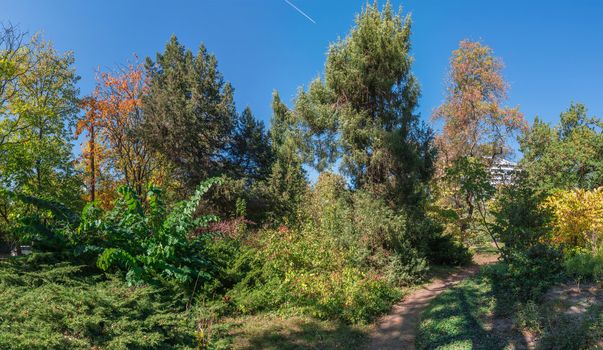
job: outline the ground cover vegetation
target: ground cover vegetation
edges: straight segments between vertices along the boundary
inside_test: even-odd
[[[202,44],[194,52],[172,37],[158,55],[98,73],[96,88],[86,97],[78,91],[73,52],[61,53],[39,35],[29,36],[6,24],[0,35],[0,241],[18,256],[0,259],[0,298],[6,306],[0,314],[0,347],[10,349],[89,348],[108,349],[176,348],[181,349],[362,347],[369,323],[388,310],[408,289],[425,281],[437,265],[464,265],[471,262],[471,245],[479,243],[501,255],[501,262],[435,300],[419,329],[419,348],[496,348],[514,334],[488,331],[481,316],[505,310],[517,323],[549,338],[556,334],[540,315],[547,291],[560,281],[597,284],[603,277],[603,172],[603,139],[600,119],[587,116],[586,106],[574,104],[561,115],[559,125],[551,126],[538,119],[529,127],[517,107],[505,107],[508,86],[502,75],[502,61],[483,43],[463,40],[452,54],[444,103],[433,114],[434,122],[443,124],[439,135],[416,114],[421,90],[412,69],[411,17],[386,5],[365,5],[348,34],[329,46],[323,73],[300,89],[290,106],[274,91],[270,127],[257,120],[248,106],[240,113],[234,102],[235,90],[218,69],[218,59]],[[511,183],[492,183],[489,168],[511,154],[510,138],[517,137],[524,157]],[[600,304],[593,304],[574,334],[601,332]],[[307,172],[311,167],[320,175],[310,183]],[[33,254],[21,255],[22,245],[32,246]],[[591,338],[574,346],[591,346]],[[80,141],[83,148],[78,153],[72,148]]]

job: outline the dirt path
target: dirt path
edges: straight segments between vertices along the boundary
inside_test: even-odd
[[[408,295],[399,303],[394,306],[389,314],[380,318],[371,333],[371,338],[368,349],[373,350],[415,350],[415,332],[420,320],[420,316],[431,300],[445,290],[453,286],[459,282],[477,273],[481,265],[492,263],[497,260],[497,256],[493,255],[475,255],[474,260],[475,264],[467,267],[442,279],[438,278],[429,284],[418,290]]]

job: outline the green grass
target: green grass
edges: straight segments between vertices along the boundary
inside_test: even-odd
[[[461,282],[457,287],[444,292],[432,301],[422,317],[422,321],[419,326],[417,338],[417,349],[503,349],[505,344],[486,322],[486,316],[495,313],[500,306],[492,288],[490,280],[483,275]]]
[[[536,349],[562,349],[566,350],[597,349],[596,344],[603,339],[603,297],[599,297],[599,302],[592,305],[580,317],[565,313],[576,301],[545,298],[541,303],[528,302],[524,304],[520,303],[501,286],[491,279],[487,273],[483,272],[476,276],[460,283],[456,287],[444,292],[432,301],[423,314],[418,330],[416,344],[418,349],[462,350],[477,349],[500,349],[527,348],[528,344],[537,345]]]

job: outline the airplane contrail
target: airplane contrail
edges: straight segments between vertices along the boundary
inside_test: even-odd
[[[304,16],[314,24],[316,24],[316,22],[308,15],[304,12],[289,1],[288,0],[284,0],[285,2],[296,10]]]

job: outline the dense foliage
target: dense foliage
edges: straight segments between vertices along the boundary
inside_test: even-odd
[[[470,317],[478,311],[494,312],[493,300],[517,314],[519,327],[531,327],[530,316],[552,284],[564,280],[600,282],[603,278],[603,161],[602,121],[587,115],[585,106],[574,103],[554,127],[537,120],[528,128],[518,108],[504,106],[509,88],[502,75],[502,62],[486,44],[463,40],[452,54],[444,103],[434,111],[433,120],[444,123],[438,136],[416,113],[421,90],[413,71],[410,16],[394,11],[389,1],[383,8],[367,3],[347,35],[329,46],[323,73],[296,94],[290,106],[274,91],[269,129],[247,107],[240,113],[234,102],[234,89],[218,69],[218,60],[202,43],[194,54],[173,36],[155,58],[98,73],[96,86],[89,96],[79,96],[72,52],[60,53],[38,35],[29,37],[8,25],[0,33],[0,243],[7,242],[16,257],[0,261],[0,301],[7,305],[0,313],[0,348],[146,348],[203,349],[219,347],[212,334],[213,322],[226,324],[229,317],[294,316],[359,328],[388,310],[408,289],[424,281],[433,265],[465,265],[472,262],[470,245],[479,242],[496,251],[502,260],[483,274],[442,297],[427,312],[419,340],[423,348],[474,342],[497,348],[500,340]],[[510,137],[517,135],[524,156],[517,170],[503,181],[494,181],[492,167],[511,155]],[[75,158],[72,142],[83,141],[82,153]],[[34,254],[21,257],[20,246],[30,245]],[[454,327],[458,332],[451,338],[445,333]]]
[[[75,72],[73,52],[59,53],[51,43],[36,35],[29,40],[14,27],[2,27],[0,34],[0,155],[0,240],[11,242],[12,246],[18,247],[22,241],[18,229],[27,218],[34,216],[43,220],[44,213],[33,213],[30,207],[22,202],[14,200],[10,193],[17,192],[63,203],[74,210],[82,206],[81,189],[81,181],[72,162],[70,127],[73,123],[78,112],[78,89],[76,85],[79,78]]]
[[[180,183],[185,193],[191,193],[197,184],[208,177],[227,173],[238,177],[249,177],[254,179],[266,175],[271,163],[270,146],[262,125],[254,120],[249,107],[239,116],[234,103],[234,90],[230,83],[226,82],[218,68],[217,58],[201,44],[196,55],[186,48],[173,36],[167,44],[163,53],[158,53],[155,62],[148,57],[145,65],[148,82],[147,91],[142,98],[142,108],[144,113],[141,134],[147,146],[159,154],[172,165],[171,173]]]
[[[401,13],[395,14],[388,2],[381,12],[376,5],[368,5],[356,20],[356,24],[347,37],[331,45],[326,60],[324,79],[315,79],[306,90],[300,90],[295,103],[295,114],[300,119],[308,160],[320,170],[331,166],[335,161],[340,160],[342,172],[349,176],[356,189],[365,187],[398,205],[421,206],[427,184],[433,172],[434,153],[432,131],[421,122],[415,110],[420,92],[418,83],[412,72],[412,58],[410,51],[411,20],[409,16],[403,17]]]
[[[526,169],[533,187],[546,191],[553,191],[557,189],[569,190],[574,188],[593,189],[603,185],[601,156],[603,152],[603,134],[601,130],[601,119],[594,117],[588,117],[586,107],[581,104],[572,104],[569,109],[561,114],[558,125],[552,126],[537,118],[529,130],[519,138],[520,144],[520,149],[524,154],[522,161],[522,167]]]
[[[168,214],[157,189],[150,188],[147,197],[148,208],[144,208],[132,188],[123,187],[118,190],[120,197],[111,211],[101,214],[92,202],[85,208],[77,234],[79,242],[90,243],[82,248],[88,250],[98,248],[103,249],[96,264],[102,269],[107,270],[115,265],[127,270],[126,279],[132,283],[139,283],[154,277],[172,279],[184,284],[192,284],[196,281],[207,282],[212,276],[208,274],[210,264],[204,256],[200,255],[203,250],[203,244],[211,233],[202,233],[200,230],[219,219],[214,216],[194,216],[203,195],[220,179],[214,178],[200,184],[190,199],[176,204]]]
[[[502,60],[494,55],[494,51],[482,43],[463,40],[452,54],[445,101],[434,112],[431,119],[443,122],[442,133],[435,139],[439,154],[435,187],[439,193],[438,204],[445,212],[453,213],[452,220],[446,215],[440,218],[445,220],[448,232],[459,237],[463,241],[483,233],[486,208],[485,204],[494,192],[487,169],[495,165],[510,153],[509,141],[511,136],[524,129],[526,124],[521,113],[517,107],[513,108],[502,106],[507,98],[508,85],[502,75]]]
[[[158,348],[163,349],[195,349],[197,345],[197,324],[193,312],[186,311],[183,303],[167,295],[164,290],[149,286],[131,288],[118,276],[100,274],[87,266],[60,261],[58,256],[36,254],[18,261],[0,261],[0,300],[4,306],[0,312],[0,343],[4,349],[89,349],[93,348],[126,349]]]
[[[570,190],[566,191],[560,190],[547,198],[543,205],[554,213],[555,220],[553,220],[551,240],[557,244],[564,244],[569,248],[583,248],[592,251],[598,250],[601,246],[601,242],[603,238],[603,186],[591,191],[580,189]]]
[[[542,197],[527,185],[526,177],[520,177],[514,185],[504,188],[497,197],[493,213],[495,217],[494,227],[497,237],[504,246],[500,251],[504,262],[501,268],[492,272],[500,281],[504,281],[503,285],[509,288],[511,293],[521,299],[538,299],[557,279],[562,267],[562,255],[560,249],[546,243],[550,233],[550,227],[551,213],[540,205]]]
[[[427,262],[412,245],[406,216],[389,208],[382,200],[367,192],[351,192],[341,177],[333,174],[323,173],[314,188],[306,197],[300,213],[300,224],[298,228],[282,226],[278,229],[262,231],[257,238],[257,249],[251,263],[253,270],[228,294],[242,312],[271,309],[284,306],[301,308],[318,317],[340,317],[351,322],[368,321],[373,316],[388,309],[392,301],[400,296],[399,286],[416,282],[427,270]]]
[[[83,99],[82,104],[86,114],[76,123],[75,137],[86,134],[87,140],[83,145],[81,162],[84,169],[90,201],[98,200],[103,206],[109,206],[114,197],[116,182],[133,188],[139,196],[143,196],[146,185],[154,178],[156,182],[164,182],[160,177],[159,160],[142,140],[142,124],[144,120],[142,112],[142,96],[146,89],[145,77],[142,65],[132,65],[114,72],[99,72],[95,89],[91,95]]]

